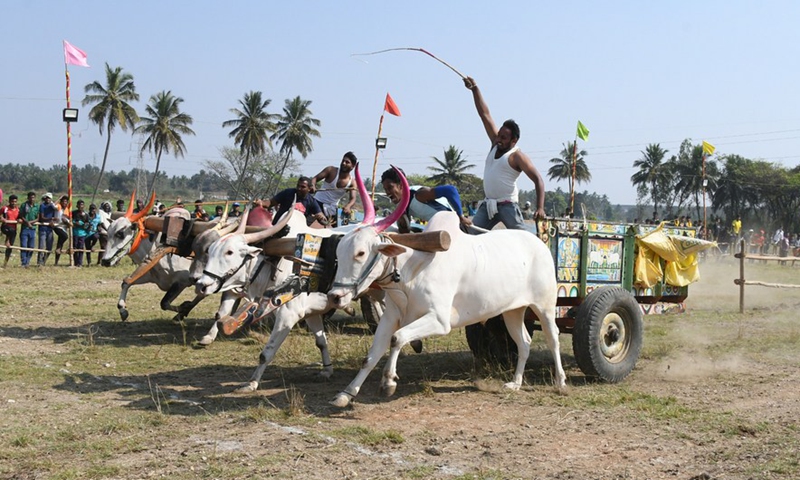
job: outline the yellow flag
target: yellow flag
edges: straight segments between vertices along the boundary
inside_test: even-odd
[[[702,145],[703,153],[709,155],[713,155],[715,151],[715,146],[703,140]]]

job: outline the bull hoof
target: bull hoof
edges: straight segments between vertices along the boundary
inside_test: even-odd
[[[212,337],[208,335],[206,335],[197,342],[201,346],[207,346],[214,342],[215,338]]]
[[[503,389],[507,390],[516,391],[520,390],[521,385],[518,384],[514,382],[508,382],[503,385]]]
[[[410,343],[410,344],[414,352],[418,354],[422,352],[423,346],[423,345],[421,340],[415,340],[411,342]]]
[[[325,369],[319,373],[319,377],[324,380],[329,380],[333,373],[332,369]]]
[[[349,406],[351,401],[350,396],[343,392],[337,395],[330,403],[333,406],[339,408],[345,408]]]
[[[258,382],[252,381],[248,383],[240,387],[235,390],[235,393],[252,393],[258,390]]]
[[[120,318],[123,322],[127,320],[129,315],[129,314],[127,310],[128,309],[123,308],[119,309]]]
[[[172,322],[178,324],[182,323],[185,316],[179,313],[172,318]]]
[[[386,397],[390,397],[393,396],[396,391],[397,384],[396,383],[392,383],[390,384],[386,384],[382,385],[380,390],[382,395]]]

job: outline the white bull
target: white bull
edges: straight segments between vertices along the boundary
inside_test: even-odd
[[[179,306],[173,306],[172,302],[188,287],[193,283],[189,274],[190,260],[179,255],[169,254],[160,259],[148,272],[131,282],[123,281],[120,295],[117,306],[122,320],[126,320],[129,316],[126,306],[127,293],[130,286],[147,283],[155,283],[165,294],[160,303],[161,309],[176,312],[176,319],[181,321],[205,296],[196,296],[193,300],[184,302]],[[138,213],[133,213],[133,205],[136,197],[134,192],[126,215],[113,221],[108,229],[108,241],[101,264],[107,267],[118,263],[122,257],[129,255],[135,264],[140,265],[151,257],[157,251],[157,244],[151,241],[143,225],[143,219],[155,201],[155,193],[153,193],[147,207]],[[172,210],[167,215],[181,215],[187,211]]]
[[[358,393],[364,381],[387,349],[392,348],[381,381],[381,390],[387,395],[392,395],[396,388],[396,364],[401,348],[410,342],[434,335],[445,335],[453,329],[484,321],[502,313],[507,328],[518,348],[518,360],[512,382],[505,384],[506,389],[520,389],[525,365],[529,355],[531,338],[524,324],[525,310],[531,308],[539,320],[556,367],[555,385],[559,389],[565,388],[565,374],[562,367],[559,349],[558,329],[555,322],[557,289],[554,264],[550,251],[540,239],[529,232],[517,230],[501,230],[475,236],[464,234],[459,229],[459,220],[453,212],[440,212],[430,220],[427,231],[446,230],[451,236],[451,246],[446,252],[426,253],[392,243],[380,235],[386,224],[361,228],[344,237],[337,247],[338,268],[329,297],[337,307],[347,303],[375,281],[386,292],[386,307],[378,326],[373,343],[356,377],[331,403],[335,406],[345,408]],[[404,197],[396,211],[404,211],[408,201],[408,184],[401,175],[404,186]]]

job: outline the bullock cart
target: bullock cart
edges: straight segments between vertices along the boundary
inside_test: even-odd
[[[571,334],[574,356],[582,372],[590,377],[613,383],[621,381],[632,371],[638,359],[643,341],[643,315],[685,311],[684,302],[688,295],[688,286],[671,286],[664,276],[652,286],[646,287],[636,283],[634,268],[638,251],[636,237],[654,230],[654,226],[554,218],[541,222],[541,238],[549,247],[554,260],[558,285],[557,324],[561,333]],[[501,317],[495,317],[485,323],[466,327],[467,341],[477,359],[512,366],[516,360],[516,346],[508,334]],[[665,225],[662,230],[669,235],[695,238],[695,231],[687,228],[670,227]],[[529,309],[526,316],[526,325],[530,333],[540,329],[537,319]]]

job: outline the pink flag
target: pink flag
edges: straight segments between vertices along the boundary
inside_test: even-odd
[[[85,52],[78,48],[72,45],[64,39],[64,46],[65,64],[70,64],[85,67],[89,67],[87,60],[87,56]]]

